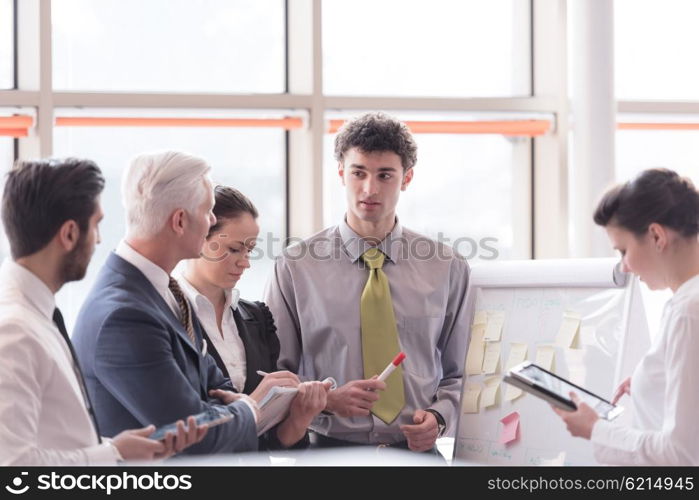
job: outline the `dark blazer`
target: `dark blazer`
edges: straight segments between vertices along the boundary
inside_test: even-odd
[[[243,393],[250,394],[259,384],[263,377],[257,374],[257,370],[268,372],[277,371],[277,362],[280,350],[280,345],[272,313],[264,303],[258,301],[252,302],[240,299],[237,308],[232,310],[237,329],[245,348],[246,360],[246,380]],[[283,448],[276,435],[276,426],[260,437],[259,444],[260,449],[279,449]],[[207,333],[202,329],[203,334],[207,339],[208,348],[217,365],[225,375],[229,376],[228,370]],[[291,448],[303,448],[309,445],[308,432],[304,437]]]
[[[192,344],[178,318],[152,285],[138,269],[112,252],[101,270],[79,313],[72,339],[83,371],[101,431],[110,437],[124,430],[153,424],[160,426],[202,411],[221,402],[208,396],[208,391],[217,388],[232,390],[232,385],[219,369],[211,355],[202,356],[202,327],[194,315],[196,345]],[[256,427],[253,414],[245,403],[239,401],[224,407],[235,417],[228,422],[210,429],[203,441],[187,449],[185,453],[197,454],[224,453],[257,449]]]
[[[246,379],[245,386],[242,392],[249,395],[259,384],[263,377],[257,374],[257,370],[272,372],[277,370],[277,362],[280,350],[280,344],[276,332],[276,328],[272,314],[268,307],[262,302],[252,302],[240,299],[237,308],[233,310],[234,320],[245,349],[246,361]],[[219,369],[228,377],[229,373],[214,345],[206,332],[202,330],[207,339],[209,350],[214,358]]]

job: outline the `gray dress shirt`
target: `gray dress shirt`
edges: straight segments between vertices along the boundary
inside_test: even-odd
[[[335,438],[361,443],[394,443],[406,440],[398,426],[413,423],[412,416],[416,409],[435,409],[446,419],[448,434],[455,428],[461,389],[463,367],[469,331],[465,305],[469,274],[468,262],[449,247],[404,228],[398,223],[378,247],[387,255],[383,269],[389,280],[401,348],[407,355],[403,368],[406,407],[390,426],[374,416],[346,418],[321,414],[313,421],[312,429]],[[291,370],[306,380],[334,377],[340,386],[352,380],[364,379],[360,327],[360,298],[370,272],[359,257],[370,246],[344,222],[285,250],[284,255],[276,260],[274,273],[267,285],[264,298],[275,317],[281,345],[279,368]]]

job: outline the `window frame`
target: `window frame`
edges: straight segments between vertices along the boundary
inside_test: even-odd
[[[233,110],[297,109],[305,111],[308,117],[307,127],[286,131],[287,171],[286,201],[287,235],[291,237],[306,237],[323,228],[323,137],[326,132],[324,117],[328,111],[340,110],[350,112],[368,109],[378,109],[398,113],[402,111],[430,111],[544,113],[554,116],[554,127],[546,135],[532,139],[531,153],[522,161],[526,180],[513,196],[527,198],[530,209],[516,224],[521,225],[518,235],[530,258],[563,257],[567,255],[567,151],[568,132],[566,90],[565,24],[554,22],[565,16],[566,0],[529,0],[531,43],[531,95],[522,97],[492,98],[454,98],[355,96],[327,96],[323,94],[322,56],[322,0],[286,0],[285,94],[124,93],[92,92],[55,92],[52,86],[51,0],[15,0],[16,31],[17,89],[0,92],[0,105],[34,108],[36,112],[35,127],[29,137],[16,140],[16,157],[50,157],[53,151],[53,132],[56,108],[168,108],[172,109],[225,108]],[[552,203],[559,210],[551,210]]]

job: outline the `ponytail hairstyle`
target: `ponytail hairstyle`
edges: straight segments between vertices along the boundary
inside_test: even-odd
[[[227,186],[217,185],[214,190],[215,202],[213,212],[217,221],[215,225],[210,228],[207,238],[211,237],[211,235],[220,230],[226,220],[230,220],[247,213],[251,215],[256,220],[258,216],[258,211],[250,199],[236,189]]]
[[[691,180],[681,177],[674,171],[663,168],[656,168],[643,171],[632,180],[611,189],[603,196],[594,213],[594,222],[601,226],[613,225],[627,230],[640,237],[645,234],[652,223],[657,223],[676,231],[685,238],[697,237],[699,230],[699,194]]]

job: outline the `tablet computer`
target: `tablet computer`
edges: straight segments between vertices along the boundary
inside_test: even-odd
[[[207,424],[210,428],[219,425],[232,419],[234,417],[225,408],[213,406],[203,412],[194,415],[197,426]],[[166,433],[170,432],[176,435],[177,431],[176,423],[171,423],[158,428],[147,438],[157,440],[161,440],[165,438]],[[187,430],[186,418],[182,419],[185,423],[185,430]]]
[[[612,420],[623,412],[623,407],[617,406],[595,394],[533,363],[526,361],[512,368],[503,380],[510,384],[545,400],[554,406],[569,411],[574,411],[578,408],[569,396],[569,392],[575,392],[581,399],[595,410],[601,418]]]

